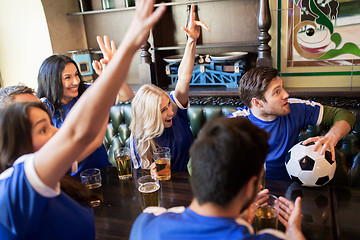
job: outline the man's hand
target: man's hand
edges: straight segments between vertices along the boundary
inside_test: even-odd
[[[302,234],[301,227],[301,221],[302,223],[301,214],[301,199],[300,197],[296,198],[295,203],[295,205],[290,201],[283,197],[279,197],[279,219],[282,224],[286,227],[286,234],[289,239],[305,239],[304,235]]]
[[[320,153],[322,155],[324,155],[326,150],[329,150],[331,153],[332,157],[332,161],[335,161],[335,147],[337,143],[337,141],[336,140],[325,135],[326,136],[321,136],[309,138],[302,143],[305,145],[306,145],[309,143],[314,142],[315,144],[314,151],[317,151],[317,149],[321,148]]]
[[[243,211],[240,215],[240,217],[249,222],[250,225],[252,223],[255,216],[255,210],[257,207],[257,205],[260,205],[264,200],[263,196],[269,193],[269,190],[267,189],[265,189],[257,193],[256,197],[253,202],[254,203],[251,203],[249,207]]]
[[[326,150],[330,151],[332,155],[332,161],[335,161],[335,147],[339,140],[341,139],[348,134],[351,129],[351,127],[348,122],[347,123],[345,120],[336,121],[331,128],[325,136],[322,136],[310,138],[304,141],[304,145],[305,145],[311,142],[315,142],[315,146],[314,150],[316,151],[319,147],[322,147],[320,153],[320,154],[324,155]]]

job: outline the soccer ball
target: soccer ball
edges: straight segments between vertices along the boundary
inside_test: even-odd
[[[320,147],[316,152],[314,151],[315,143],[310,143],[305,145],[301,142],[292,147],[287,154],[285,161],[285,165],[288,173],[291,179],[296,182],[303,186],[320,186],[324,185],[330,181],[333,177],[336,169],[336,163],[331,160],[332,155],[331,155],[330,151],[326,151],[324,156],[320,154]]]

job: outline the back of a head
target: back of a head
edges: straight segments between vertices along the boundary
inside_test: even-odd
[[[35,93],[35,91],[33,89],[21,84],[17,85],[15,85],[7,87],[1,88],[0,91],[0,104],[5,104],[14,102],[14,100],[17,95],[24,94],[30,94],[34,95]]]
[[[238,193],[247,181],[253,176],[258,176],[263,167],[264,162],[269,149],[268,141],[269,135],[263,130],[254,125],[246,118],[238,117],[240,118],[218,118],[211,121],[206,124],[201,131],[190,150],[192,174],[191,179],[191,184],[194,196],[200,204],[211,202],[221,206],[226,206]]]
[[[250,108],[251,106],[251,99],[255,97],[262,100],[265,100],[264,96],[265,90],[266,92],[268,86],[272,80],[278,76],[278,72],[277,69],[270,67],[255,67],[246,72],[242,77],[239,82],[239,86],[238,91],[240,99],[244,104],[246,106]]]

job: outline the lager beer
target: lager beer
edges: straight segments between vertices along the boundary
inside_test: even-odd
[[[117,167],[118,175],[119,179],[127,179],[132,177],[132,167],[131,158],[130,156],[122,155],[119,157],[118,157],[115,159]]]
[[[87,186],[89,190],[90,205],[93,207],[95,207],[100,206],[103,201],[103,193],[101,185],[101,183],[96,183],[88,185]]]
[[[259,207],[258,207],[255,212],[255,224],[254,222],[255,227],[255,231],[257,232],[261,230],[266,228],[270,228],[277,229],[278,225],[278,214],[277,210],[273,207],[268,205],[264,205]]]
[[[130,150],[128,147],[119,147],[114,150],[113,154],[116,163],[118,174],[118,176],[120,180],[127,179],[132,177],[132,164]]]
[[[168,180],[171,178],[171,174],[170,159],[168,158],[160,158],[155,161],[157,173],[160,181],[164,180]]]
[[[149,206],[159,206],[159,190],[160,186],[158,183],[154,182],[147,182],[147,183],[140,185],[138,189],[140,193],[141,196],[143,209],[144,209]]]
[[[159,180],[169,180],[171,177],[170,160],[171,156],[170,152],[170,148],[166,147],[157,147],[153,153],[154,158],[156,166],[157,173],[159,177]]]
[[[95,168],[91,168],[85,170],[80,173],[81,182],[86,185],[89,190],[90,206],[95,207],[100,206],[103,201],[103,195],[101,185],[102,187],[102,182],[101,173],[99,169]]]

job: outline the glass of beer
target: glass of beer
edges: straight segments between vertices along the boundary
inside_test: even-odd
[[[146,175],[138,179],[138,189],[140,193],[142,202],[142,206],[144,210],[147,206],[159,206],[159,188],[160,190],[159,178],[156,176]]]
[[[276,196],[269,194],[265,194],[258,198],[255,204],[256,205],[255,214],[255,218],[254,222],[255,232],[259,232],[261,230],[266,228],[270,228],[277,229],[278,227],[279,202],[278,198]]]
[[[167,180],[169,180],[171,177],[171,168],[170,159],[171,157],[170,153],[170,149],[166,147],[158,147],[153,153],[154,159],[156,166],[156,170],[160,181]]]
[[[132,177],[132,163],[131,159],[130,150],[128,147],[121,147],[114,150],[114,157],[117,167],[118,175],[119,179],[123,180],[124,179],[128,179]]]
[[[93,208],[94,207],[100,206],[103,201],[103,192],[101,187],[102,185],[101,173],[99,169],[95,168],[91,168],[86,170],[85,170],[80,173],[81,182],[87,186],[89,190],[90,196],[90,204]]]

